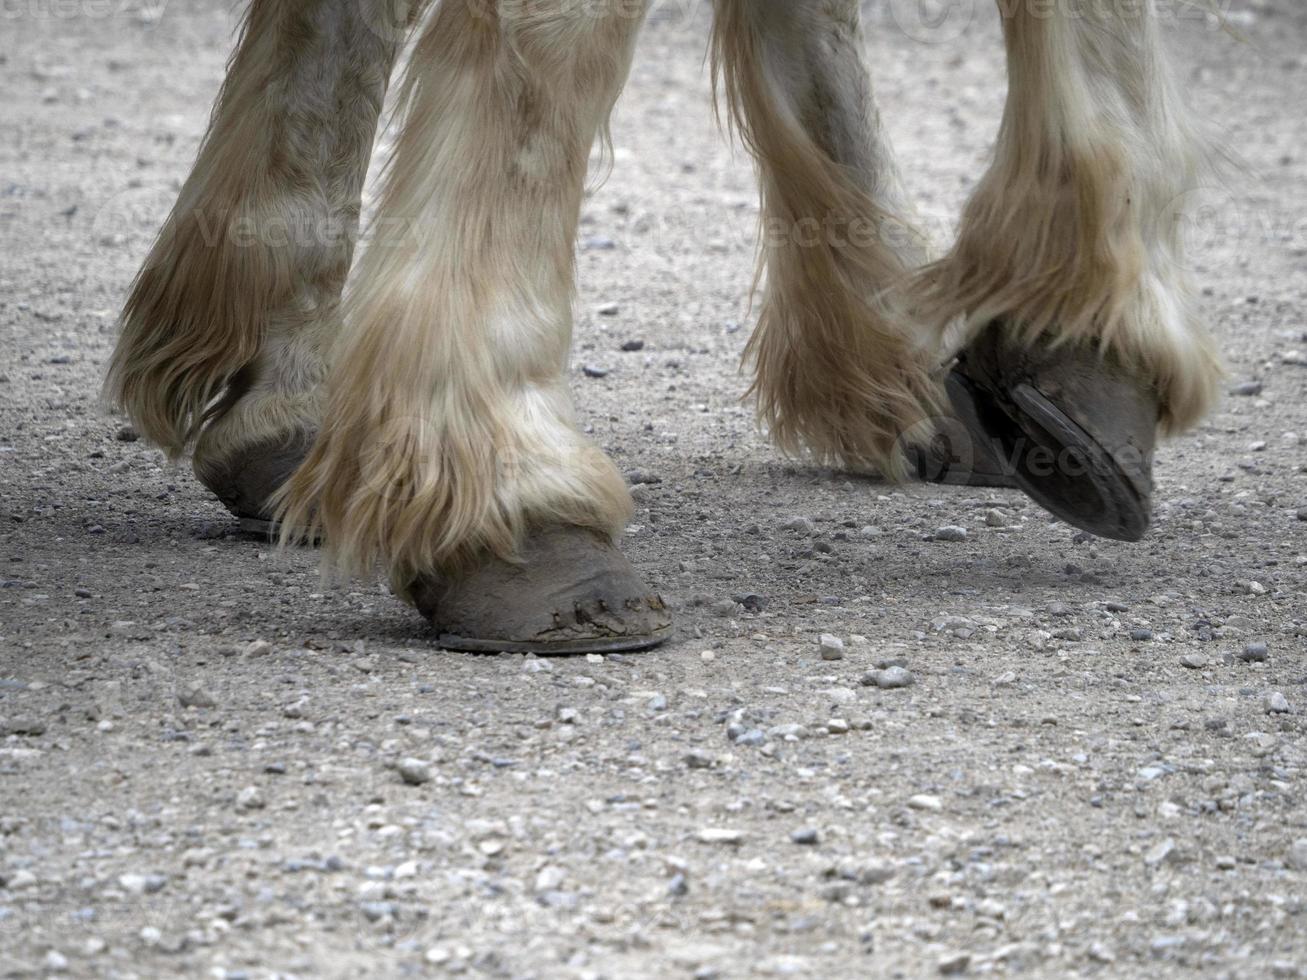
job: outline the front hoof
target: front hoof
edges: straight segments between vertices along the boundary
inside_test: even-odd
[[[298,431],[278,439],[264,440],[245,448],[225,459],[213,462],[197,454],[193,466],[197,477],[239,520],[241,529],[249,533],[266,536],[275,533],[277,528],[272,515],[271,501],[274,495],[289,479],[306,457],[315,440],[315,432]]]
[[[457,577],[423,576],[409,588],[411,600],[436,629],[441,647],[476,652],[516,652],[552,655],[630,651],[654,647],[668,638],[673,624],[665,604],[643,582],[623,554],[604,537],[587,529],[557,526],[530,531],[514,563],[489,555],[477,568]]]
[[[1040,340],[1030,346],[1017,341],[997,322],[986,328],[964,351],[950,379],[950,397],[969,403],[961,415],[978,440],[1001,449],[1005,469],[1024,492],[1059,519],[1097,536],[1132,542],[1143,538],[1151,519],[1152,459],[1160,410],[1156,393],[1091,346],[1068,344],[1054,346]]]

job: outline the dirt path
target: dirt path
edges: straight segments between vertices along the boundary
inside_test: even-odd
[[[702,61],[706,19],[698,4],[662,4],[615,122],[616,167],[587,203],[575,379],[581,410],[599,440],[640,483],[630,554],[678,609],[678,642],[653,655],[556,661],[437,652],[416,616],[377,585],[323,586],[310,551],[280,555],[243,537],[184,469],[173,469],[98,408],[97,388],[125,287],[194,155],[235,23],[225,4],[202,0],[160,7],[25,0],[0,10],[0,976],[470,975],[500,977],[911,977],[937,974],[1307,976],[1307,811],[1303,805],[1307,695],[1307,439],[1306,15],[1290,0],[1235,6],[1252,48],[1192,21],[1178,28],[1190,94],[1242,158],[1242,183],[1200,213],[1197,265],[1234,384],[1261,382],[1259,393],[1229,397],[1204,427],[1162,451],[1156,531],[1138,547],[1084,539],[1013,493],[880,485],[781,461],[755,431],[738,372],[757,212],[751,170],[714,130]],[[1002,106],[1002,58],[988,6],[954,43],[911,43],[895,23],[898,0],[870,12],[877,81],[912,186],[941,237],[977,174]],[[910,671],[909,687],[877,687],[890,660]],[[820,633],[844,640],[843,660],[821,660]],[[965,541],[930,540],[942,525],[966,527]]]

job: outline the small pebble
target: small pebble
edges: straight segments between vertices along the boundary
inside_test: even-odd
[[[771,738],[789,741],[798,741],[808,737],[808,731],[802,724],[794,723],[790,723],[775,726],[767,732]]]
[[[947,525],[939,528],[934,532],[934,539],[938,541],[949,542],[960,542],[966,540],[968,535],[968,530],[964,527],[952,525]]]
[[[1106,946],[1100,942],[1095,942],[1090,944],[1086,952],[1089,958],[1095,962],[1109,964],[1115,962],[1116,958],[1115,954]]]
[[[1168,838],[1159,842],[1146,852],[1144,856],[1144,862],[1146,866],[1155,867],[1175,859],[1176,852],[1176,842],[1172,839]]]
[[[960,975],[966,972],[970,966],[971,957],[969,953],[952,953],[941,958],[938,963],[938,970],[941,975],[948,976]]]
[[[702,828],[695,834],[700,843],[708,844],[739,845],[744,839],[744,833],[736,829],[722,828]]]
[[[1266,697],[1265,704],[1265,709],[1268,714],[1284,714],[1290,712],[1290,706],[1284,694],[1280,692],[1276,691],[1271,693]]]
[[[24,717],[16,717],[14,718],[0,718],[0,736],[10,735],[31,736],[39,736],[45,734],[46,728],[45,723],[36,718]]]
[[[809,846],[818,844],[820,839],[819,831],[815,828],[811,827],[805,827],[793,831],[790,835],[791,842],[797,845]]]
[[[217,703],[216,699],[204,688],[198,684],[190,684],[185,686],[178,691],[178,701],[183,707],[206,708],[214,708]]]
[[[1180,662],[1183,667],[1190,669],[1204,669],[1208,664],[1207,658],[1199,654],[1187,654],[1181,657]]]
[[[65,956],[55,950],[49,950],[44,959],[44,965],[47,970],[51,972],[62,972],[67,970],[69,966],[69,962]]]
[[[919,794],[911,797],[907,802],[907,806],[913,809],[934,812],[938,812],[942,810],[942,803],[938,796],[927,794]]]
[[[262,639],[256,639],[244,647],[241,652],[244,657],[249,658],[255,658],[265,656],[271,653],[273,649],[272,644]]]
[[[429,764],[422,760],[412,757],[406,757],[399,761],[396,768],[404,783],[411,785],[420,785],[428,782],[433,778]]]
[[[534,892],[541,893],[559,890],[566,880],[566,873],[563,869],[553,865],[547,865],[537,873],[534,883]]]
[[[815,526],[811,520],[802,516],[793,516],[785,521],[781,526],[782,529],[800,534],[806,536],[813,536],[816,532]]]
[[[838,661],[844,659],[844,643],[840,638],[830,634],[821,634],[819,642],[821,657],[823,661]]]
[[[152,874],[126,873],[119,876],[118,881],[119,886],[125,891],[132,895],[138,896],[157,893],[167,885],[167,878],[159,874]]]
[[[892,666],[876,672],[873,676],[875,686],[882,689],[896,689],[905,688],[914,684],[915,680],[911,672],[902,666]]]
[[[1307,871],[1307,838],[1301,838],[1294,841],[1286,854],[1285,863],[1292,871]]]
[[[263,809],[266,805],[266,801],[260,789],[252,785],[246,787],[239,792],[236,799],[236,805],[239,810],[248,811]]]
[[[1248,662],[1256,662],[1260,663],[1268,660],[1269,653],[1267,644],[1262,642],[1253,642],[1246,645],[1238,655],[1239,659]]]

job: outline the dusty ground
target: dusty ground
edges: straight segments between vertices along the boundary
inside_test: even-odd
[[[616,122],[617,166],[587,205],[575,386],[597,438],[642,482],[628,550],[679,612],[677,642],[652,655],[555,661],[454,655],[433,648],[419,619],[377,585],[325,589],[310,550],[280,555],[242,536],[189,475],[143,444],[123,441],[96,396],[124,289],[189,164],[220,77],[234,18],[224,2],[65,5],[27,0],[0,13],[0,888],[0,973],[122,976],[467,975],[517,977],[911,977],[937,974],[1307,976],[1306,617],[1307,334],[1305,330],[1307,17],[1289,0],[1233,8],[1250,47],[1190,19],[1177,27],[1190,95],[1243,159],[1237,182],[1199,213],[1196,267],[1235,384],[1261,381],[1261,394],[1229,397],[1203,428],[1161,453],[1156,530],[1137,547],[1084,539],[1013,493],[882,485],[782,462],[753,428],[738,372],[757,213],[750,168],[714,131],[702,58],[706,23],[697,4],[666,3],[654,19]],[[1001,55],[988,8],[952,43],[913,43],[894,22],[899,3],[870,12],[877,80],[912,185],[941,235],[978,173],[1002,103]],[[915,683],[885,690],[862,680],[886,660],[902,661]],[[820,659],[820,633],[845,640],[843,660]],[[930,540],[943,524],[968,528],[964,542]]]

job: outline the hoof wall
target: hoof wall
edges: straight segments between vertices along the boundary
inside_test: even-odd
[[[258,443],[242,451],[239,456],[230,460],[214,463],[197,456],[194,463],[195,475],[227,508],[239,521],[240,530],[244,533],[264,538],[274,538],[279,532],[279,526],[272,518],[270,502],[274,495],[289,479],[307,455],[315,437],[312,432],[298,432],[279,440]]]
[[[1069,345],[1028,347],[1012,342],[996,324],[989,327],[965,350],[949,380],[950,396],[965,406],[959,414],[978,442],[996,447],[1012,481],[1037,503],[1063,521],[1097,536],[1131,542],[1141,540],[1151,520],[1152,460],[1159,412],[1156,394],[1090,347]]]
[[[450,649],[477,652],[516,652],[552,655],[633,651],[654,647],[669,638],[673,624],[663,601],[646,586],[621,552],[600,535],[581,528],[555,527],[532,531],[523,544],[518,561],[508,562],[493,556],[459,578],[422,577],[408,589],[415,606],[432,622],[441,645]]]

